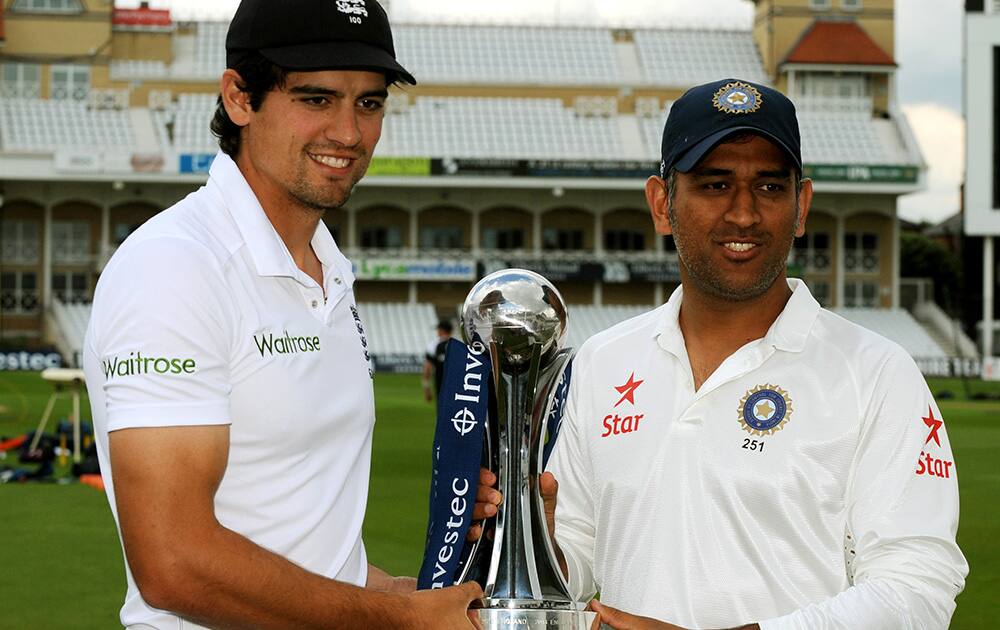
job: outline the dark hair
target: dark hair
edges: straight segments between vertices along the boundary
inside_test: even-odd
[[[248,94],[250,107],[255,111],[259,109],[267,93],[276,88],[283,88],[289,71],[268,60],[257,51],[253,51],[236,63],[233,69],[241,76],[241,82],[237,84],[240,90]],[[224,106],[220,95],[217,101],[217,107],[210,125],[211,132],[218,138],[220,149],[229,156],[235,158],[240,149],[241,127],[231,120]]]

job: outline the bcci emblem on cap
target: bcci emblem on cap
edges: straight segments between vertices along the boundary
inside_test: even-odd
[[[733,114],[749,113],[757,111],[760,107],[763,99],[759,91],[753,86],[743,82],[731,82],[720,88],[713,97],[714,107],[720,111]]]
[[[739,421],[743,429],[752,434],[760,436],[773,434],[781,429],[790,419],[792,411],[792,402],[786,391],[775,385],[766,384],[757,386],[747,392],[741,400],[738,409]]]

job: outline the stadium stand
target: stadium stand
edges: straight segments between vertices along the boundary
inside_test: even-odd
[[[82,303],[67,303],[57,298],[53,300],[50,314],[49,326],[54,332],[53,338],[60,353],[71,361],[73,367],[79,367],[84,338],[90,317],[91,305]]]
[[[613,306],[573,305],[568,308],[569,325],[565,347],[579,348],[581,344],[595,334],[616,324],[649,311],[650,306],[629,306],[619,305]]]
[[[395,46],[401,62],[422,82],[446,83],[505,83],[552,85],[564,84],[583,85],[618,85],[621,75],[616,60],[613,39],[610,30],[594,28],[509,27],[499,26],[402,25],[394,28]]]
[[[433,337],[433,326],[438,320],[433,305],[424,303],[407,304],[403,303],[364,303],[358,305],[358,309],[368,331],[368,338],[372,353],[376,355],[410,355],[423,356],[428,343]]]
[[[0,145],[4,151],[19,152],[52,152],[69,147],[113,146],[119,148],[129,148],[133,143],[133,135],[127,110],[91,109],[83,102],[66,100],[5,98],[0,100]]]
[[[432,325],[438,320],[434,307],[427,303],[362,303],[357,306],[365,325],[371,353],[377,357],[410,357],[410,365],[418,363],[433,336]],[[945,359],[948,355],[908,311],[898,309],[842,308],[833,311],[855,323],[895,341],[914,357],[928,359]],[[650,306],[605,305],[573,305],[569,311],[569,326],[565,347],[578,348],[593,335],[614,325],[648,311]],[[83,345],[83,340],[90,314],[90,304],[68,304],[57,299],[53,302],[51,323],[56,329],[57,348],[67,357],[78,357]]]
[[[202,22],[197,25],[194,43],[194,56],[193,61],[194,75],[199,76],[208,75],[216,78],[226,69],[225,56],[225,40],[229,24],[225,22]]]
[[[686,87],[729,77],[737,77],[765,84],[770,84],[751,32],[747,31],[659,29],[655,30],[636,30],[634,39],[643,81],[648,84]]]
[[[920,159],[917,149],[904,139],[896,120],[873,118],[871,99],[830,99],[819,101],[803,98],[796,100],[802,140],[802,157],[805,164],[892,164],[901,165],[919,163]],[[668,102],[661,113],[640,117],[640,126],[646,145],[647,159],[655,159],[659,154],[663,125],[669,110]]]
[[[407,156],[438,155],[456,158],[595,159],[605,156],[619,158],[625,152],[616,117],[582,116],[565,107],[560,99],[519,98],[424,97],[417,99],[405,110],[387,117],[379,152],[386,156]]]
[[[171,137],[173,148],[178,151],[214,153],[218,148],[218,142],[209,129],[209,124],[216,106],[216,96],[211,94],[180,94],[173,112]]]
[[[640,263],[665,264],[674,260],[659,239],[634,228],[633,216],[644,204],[634,191],[659,159],[662,127],[675,97],[694,84],[732,76],[788,86],[799,111],[806,167],[833,166],[815,177],[823,208],[827,260],[842,250],[830,221],[844,221],[844,237],[890,242],[897,194],[919,190],[925,167],[904,115],[896,109],[893,85],[882,67],[850,73],[868,75],[865,85],[824,68],[797,68],[790,76],[757,52],[773,45],[762,30],[439,24],[396,24],[394,34],[401,62],[421,81],[418,87],[391,91],[377,157],[417,159],[431,174],[406,173],[405,161],[387,162],[381,173],[367,179],[366,201],[330,221],[347,255],[429,260],[474,259],[478,269],[509,265],[544,254],[546,261],[582,263],[573,267],[574,301],[602,300],[636,306],[572,306],[568,344],[577,347],[592,334],[649,309],[677,284],[669,280],[612,281],[613,272]],[[18,63],[10,63],[0,84],[0,166],[12,165],[30,183],[47,173],[54,182],[70,173],[81,200],[93,205],[89,234],[100,234],[100,246],[81,240],[84,255],[70,266],[95,268],[84,289],[89,294],[108,251],[153,206],[166,206],[201,176],[218,146],[208,127],[215,106],[218,78],[225,65],[226,22],[179,22],[145,35],[157,36],[156,59],[118,59],[113,46],[108,70],[87,73],[87,98],[78,101],[50,100],[55,92]],[[419,275],[405,281],[408,295],[433,303],[410,304],[378,302],[396,297],[373,280],[359,281],[360,309],[374,355],[397,357],[405,368],[419,364],[438,314],[452,312],[455,286],[439,292]],[[934,342],[906,313],[847,309],[843,314],[901,343],[911,354],[936,357],[954,350]],[[39,278],[64,271],[69,262],[52,255],[13,279],[36,287],[46,324],[70,330],[63,335],[72,346],[78,306],[52,303]],[[487,185],[515,191],[513,205],[532,217],[502,222],[480,203],[475,189]],[[35,205],[52,206],[52,221],[81,221],[76,210],[29,183],[9,184]],[[837,276],[827,267],[804,264],[801,269],[837,297]],[[898,304],[889,279],[871,277],[881,306]],[[409,235],[373,251],[378,230]],[[449,249],[417,247],[425,230],[436,237],[426,241]],[[134,31],[124,27],[111,33],[125,45]],[[546,238],[568,243],[566,251],[547,249]],[[366,214],[366,207],[391,206],[392,212]],[[40,229],[17,237],[37,241]],[[23,316],[25,330],[41,325]],[[868,166],[890,167],[870,176]],[[445,227],[434,213],[448,211]],[[621,165],[621,172],[605,169],[602,164]],[[500,232],[512,249],[500,248]],[[891,39],[875,43],[891,50]]]
[[[802,157],[806,164],[911,164],[919,161],[919,156],[913,154],[914,149],[909,148],[900,134],[899,129],[893,120],[873,118],[869,99],[867,111],[855,109],[856,105],[849,99],[840,99],[844,108],[842,111],[818,111],[810,109],[811,104],[799,104],[799,119],[802,138]]]
[[[113,60],[109,62],[110,79],[117,81],[123,81],[140,79],[163,78],[169,76],[170,68],[164,62],[155,60],[137,60],[129,59],[127,60]]]
[[[847,308],[838,308],[831,310],[852,322],[882,335],[899,344],[907,353],[916,358],[946,358],[946,354],[909,312],[901,309]]]

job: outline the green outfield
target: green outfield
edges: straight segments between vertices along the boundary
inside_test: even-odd
[[[114,628],[124,591],[121,551],[104,494],[79,483],[0,484],[0,558],[0,629]],[[419,566],[426,522],[427,484],[433,428],[432,407],[421,399],[417,376],[380,374],[376,378],[377,418],[369,510],[365,531],[370,560],[393,573],[415,574]],[[1000,616],[1000,547],[995,542],[1000,532],[1000,464],[1000,402],[968,400],[967,395],[1000,393],[1000,384],[975,382],[968,387],[956,380],[934,380],[930,386],[935,393],[949,392],[955,397],[939,400],[959,466],[962,505],[959,541],[973,569],[961,598],[951,628],[970,629],[991,627]],[[20,435],[35,426],[51,390],[35,373],[0,372],[0,436]],[[56,418],[68,414],[68,402],[56,408]],[[0,465],[18,466],[15,458],[7,457]]]

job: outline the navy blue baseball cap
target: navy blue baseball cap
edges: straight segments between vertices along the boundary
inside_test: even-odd
[[[680,172],[688,172],[718,144],[731,135],[748,132],[760,135],[785,150],[801,174],[802,166],[799,128],[794,104],[779,91],[756,83],[731,78],[694,87],[683,94],[671,107],[662,136],[661,157],[661,176],[665,177],[672,168]]]
[[[250,53],[256,51],[275,64],[287,70],[357,69],[384,72],[390,82],[398,81],[414,85],[417,81],[396,60],[391,30],[386,13],[377,0],[242,0],[229,27],[226,41],[227,67],[232,68]]]

